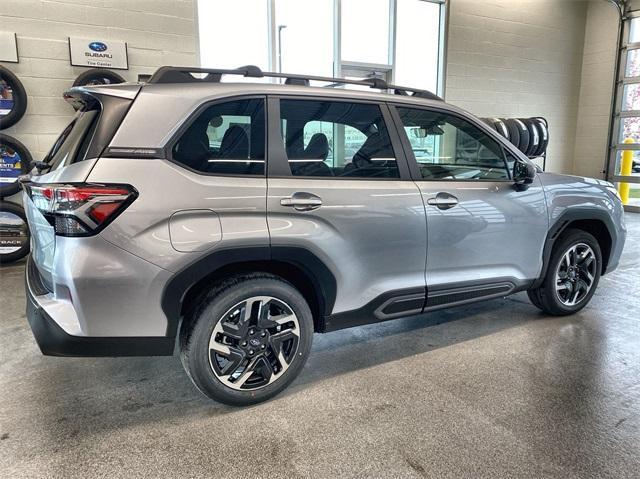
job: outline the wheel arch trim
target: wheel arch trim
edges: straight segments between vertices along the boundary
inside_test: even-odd
[[[248,266],[255,265],[257,271],[263,270],[263,265],[286,265],[304,274],[314,288],[319,310],[319,318],[331,313],[335,302],[337,286],[335,277],[326,265],[313,253],[305,248],[288,246],[237,246],[232,248],[221,248],[201,257],[174,274],[166,284],[162,293],[161,306],[167,320],[167,336],[173,337],[177,335],[183,309],[183,303],[190,291],[205,281],[209,283],[216,281],[218,277],[225,277],[236,264],[239,268],[239,272],[246,272]]]
[[[575,207],[566,210],[555,219],[550,227],[545,240],[543,251],[543,258],[542,269],[538,278],[532,287],[539,287],[543,282],[547,272],[554,244],[558,237],[572,224],[578,221],[598,221],[604,224],[611,241],[611,245],[605,259],[605,253],[603,250],[603,263],[602,274],[606,273],[606,268],[610,253],[614,251],[617,240],[617,233],[612,218],[605,211],[598,209],[586,207]]]

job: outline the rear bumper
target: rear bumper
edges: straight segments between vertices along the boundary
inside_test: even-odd
[[[173,354],[176,339],[172,337],[99,337],[77,336],[71,335],[64,331],[47,312],[37,299],[44,296],[45,290],[39,278],[39,274],[30,256],[25,270],[26,316],[40,350],[44,355],[59,356],[104,357],[131,356],[169,356]]]

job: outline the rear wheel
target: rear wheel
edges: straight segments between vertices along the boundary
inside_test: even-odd
[[[545,278],[540,287],[528,291],[528,296],[533,304],[547,313],[553,315],[566,315],[575,313],[587,305],[594,293],[600,278],[602,263],[601,251],[597,240],[590,234],[582,230],[568,229],[559,239],[552,253]]]
[[[309,354],[312,341],[313,323],[311,312],[302,295],[289,283],[275,276],[257,273],[241,277],[232,278],[215,288],[195,311],[181,334],[181,358],[186,371],[198,389],[210,398],[229,405],[242,406],[253,404],[270,399],[288,386],[300,372]]]

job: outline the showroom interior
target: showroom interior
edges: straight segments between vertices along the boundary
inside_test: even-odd
[[[0,477],[612,477],[640,477],[640,0],[1,0],[0,5],[0,359]],[[24,282],[42,249],[41,228],[29,210],[40,174],[74,185],[61,171],[49,171],[66,132],[92,107],[83,89],[102,89],[119,100],[150,87],[148,128],[160,128],[181,101],[209,87],[163,80],[157,70],[164,66],[180,67],[164,73],[210,69],[194,76],[193,83],[240,84],[239,89],[267,83],[267,162],[271,168],[273,129],[281,128],[287,149],[291,140],[283,130],[295,126],[296,112],[286,118],[285,99],[273,110],[271,96],[303,94],[310,83],[340,97],[351,90],[359,101],[409,101],[441,101],[472,114],[493,138],[507,141],[531,168],[527,181],[508,185],[512,193],[528,189],[528,184],[558,173],[532,209],[544,216],[548,235],[536,244],[552,262],[556,212],[573,205],[586,215],[590,200],[575,189],[609,191],[597,216],[627,237],[616,268],[607,272],[574,315],[552,315],[535,308],[525,286],[475,302],[466,297],[447,309],[429,308],[429,251],[419,311],[385,322],[384,304],[363,310],[366,318],[342,330],[314,326],[308,359],[287,389],[261,403],[240,407],[209,399],[187,368],[181,337],[167,355],[90,355],[91,342],[83,343],[88,354],[43,355],[27,318],[33,287]],[[60,278],[83,268],[87,277],[73,283],[91,285],[95,301],[112,305],[115,316],[136,293],[108,287],[121,280],[125,286],[149,261],[133,238],[130,252],[139,263],[125,274],[105,260],[87,274],[93,255],[74,256],[69,237],[54,247]],[[159,197],[188,196],[188,190],[163,184],[164,170],[142,172],[158,185],[112,191],[127,196],[117,214],[140,213],[146,190]],[[113,164],[135,153],[168,164],[141,135],[120,130],[102,147]],[[506,232],[492,262],[499,271],[513,256],[530,254],[524,245],[534,241],[537,226],[519,220],[526,242]],[[441,126],[409,128],[407,140],[398,129],[389,128],[394,151],[448,131]],[[335,237],[367,220],[393,229],[401,219],[386,211],[372,220],[355,205]],[[330,155],[352,155],[345,127],[335,124],[331,132],[320,130]],[[344,283],[369,285],[355,296],[387,298],[374,279],[346,273]],[[128,232],[116,219],[95,230],[114,244]],[[355,246],[338,269],[355,270],[369,243]],[[234,178],[233,188],[240,196],[256,178]],[[505,219],[497,211],[463,234]],[[132,97],[122,116],[144,118]],[[383,121],[399,124],[401,114],[384,106]],[[166,253],[158,252],[158,269],[171,272]],[[136,304],[153,301],[145,283]],[[268,208],[274,194],[266,186],[261,208]],[[616,254],[614,246],[599,242],[603,255]],[[368,304],[368,299],[346,298],[344,304]],[[526,216],[528,210],[509,207],[510,214]],[[223,149],[226,135],[217,137],[215,148]],[[167,229],[167,244],[174,245],[174,230]],[[484,214],[476,203],[465,214]],[[157,141],[184,132],[176,127]],[[220,238],[230,237],[223,217]],[[573,227],[590,221],[579,214]],[[615,209],[624,210],[624,220],[614,218]],[[222,117],[212,117],[210,125],[220,126]],[[215,174],[193,187],[199,191]],[[197,298],[185,290],[181,300]],[[120,322],[135,324],[135,314]],[[593,231],[598,242],[607,232]],[[117,143],[123,137],[138,144]]]

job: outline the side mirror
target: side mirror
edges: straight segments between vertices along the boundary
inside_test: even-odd
[[[535,166],[531,163],[518,160],[514,163],[513,174],[513,179],[516,186],[518,190],[526,190],[533,181],[536,175],[536,170]]]

